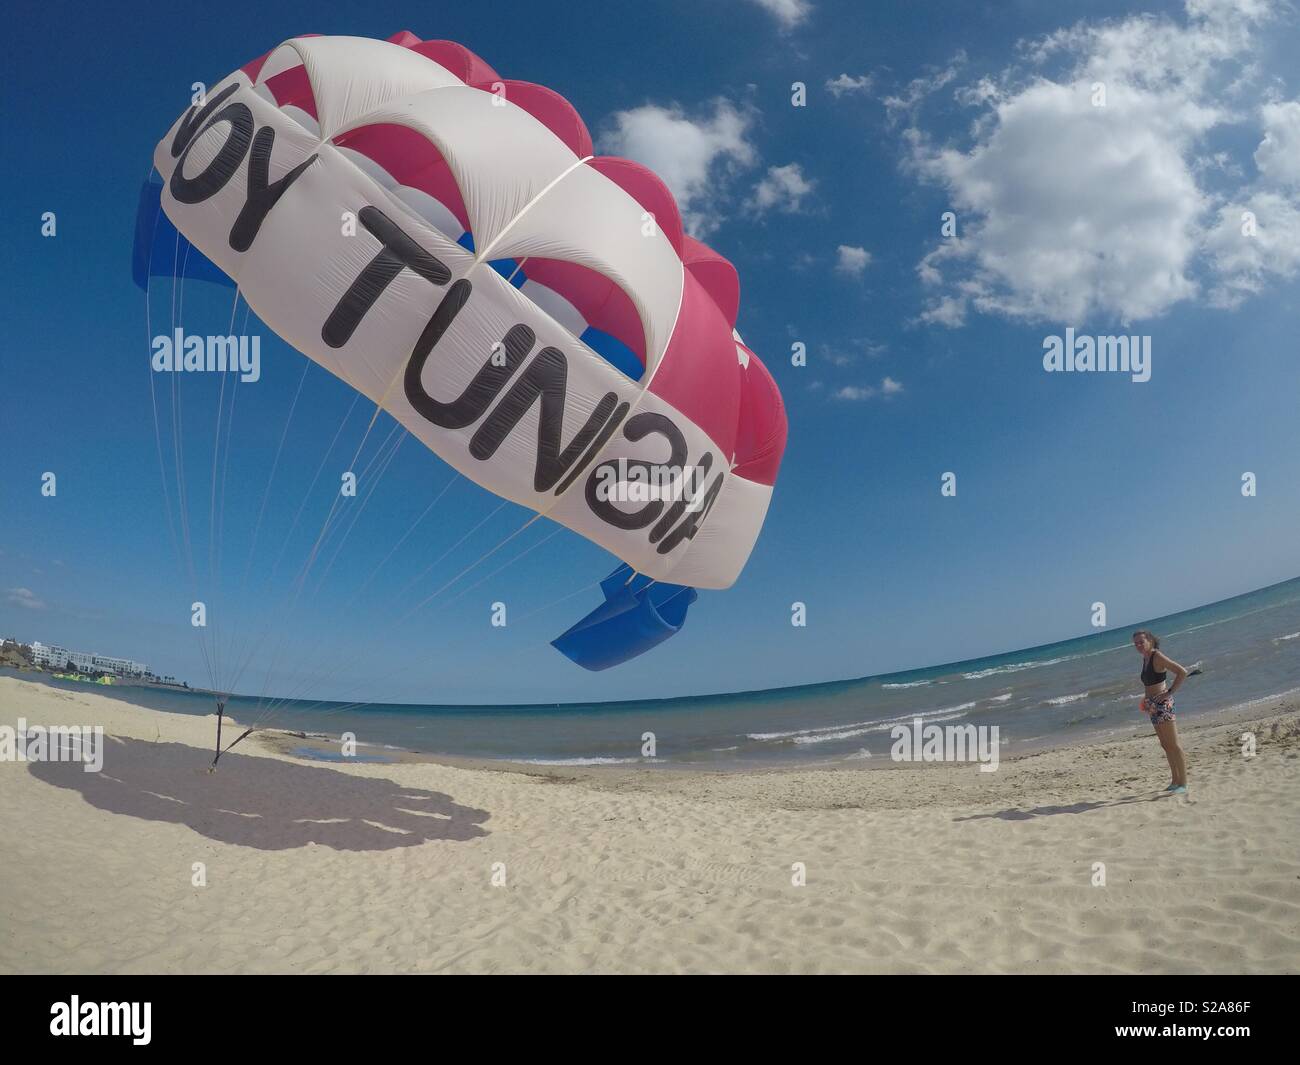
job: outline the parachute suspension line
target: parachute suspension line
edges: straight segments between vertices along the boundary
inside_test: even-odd
[[[294,519],[282,542],[268,578],[268,583],[275,580],[287,549],[313,491],[347,423],[361,398],[359,393],[354,395],[351,403],[337,427],[329,445],[324,452],[313,477],[295,513]],[[235,677],[241,678],[267,636],[274,621],[274,615],[266,620],[258,638],[247,645],[247,656],[242,649],[238,660],[242,663]],[[267,492],[271,483],[268,481]]]
[[[425,567],[422,571],[404,585],[395,598],[403,599],[408,591],[421,580],[441,562],[475,532],[494,517],[509,504],[503,499],[501,503],[463,535],[432,562]]]
[[[177,560],[181,561],[180,541],[177,536],[176,521],[173,517],[171,497],[161,439],[161,431],[153,369],[150,363],[148,370],[152,418],[169,533]],[[152,350],[152,324],[151,301],[153,253],[154,242],[157,232],[158,218],[155,214],[149,242],[149,251],[145,269],[146,348]],[[172,336],[175,330],[177,308],[176,301],[176,284],[180,237],[178,231],[173,259],[171,304]],[[197,592],[192,561],[187,539],[186,561],[191,583],[192,592]],[[218,700],[218,723],[217,748],[220,743],[221,715],[225,704]],[[173,372],[173,427],[176,419],[176,376]],[[212,671],[207,659],[206,648],[200,635],[200,646],[211,677]],[[154,172],[152,165],[144,181],[149,180]],[[181,467],[178,458],[177,467],[179,484]],[[178,494],[178,513],[181,506]]]
[[[226,412],[226,453],[221,460],[221,486],[217,490],[217,576],[226,571],[224,565],[226,537],[226,485],[230,471],[230,452],[234,445],[235,405],[239,398],[239,385],[244,383],[237,378],[237,384],[231,386],[230,405]],[[235,643],[238,633],[238,625],[230,625],[230,636],[223,655],[221,641],[217,641],[217,658],[218,668],[224,676],[227,661],[233,664]],[[239,328],[240,338],[248,334],[248,319],[251,309],[245,299],[243,321]],[[239,595],[232,600],[237,609],[247,602],[241,589]],[[221,581],[222,603],[225,603],[226,581]],[[238,307],[239,290],[237,286],[234,297]],[[231,314],[231,326],[235,317]]]
[[[211,472],[209,511],[209,581],[215,597],[218,593],[218,570],[216,561],[217,545],[217,500],[218,470],[223,432],[224,400],[229,373],[222,373],[219,398],[214,429],[214,442]],[[214,671],[215,678],[219,685],[221,679],[220,632],[221,615],[225,604],[223,600],[212,620]],[[227,336],[233,335],[233,328],[240,300],[240,290],[236,284]]]
[[[327,533],[330,529],[342,495],[341,491],[333,496],[329,510],[315,541],[292,586],[297,588],[290,609],[294,606],[315,561]],[[377,404],[349,466],[349,469],[354,469],[382,409],[381,404]],[[362,471],[362,477],[366,474],[386,445],[381,444],[379,450]],[[390,431],[389,439],[401,425],[395,421],[394,430]]]
[[[507,536],[431,594],[406,613],[399,621],[404,621],[421,609],[444,591],[463,577],[533,524],[542,517],[542,513],[536,513],[513,532]]]
[[[309,555],[292,587],[293,595],[285,614],[280,634],[259,695],[259,706],[265,698],[274,669],[279,660],[289,632],[288,621],[296,607],[313,565],[325,540],[338,506],[338,500],[342,497],[340,492],[332,501],[330,509]],[[364,478],[379,460],[389,442],[400,429],[405,436],[405,429],[394,420],[394,426],[389,435],[377,450],[375,455],[361,472],[360,476]],[[351,464],[354,468],[368,436],[376,421],[380,408],[376,406],[376,411],[368,426]],[[387,467],[386,463],[376,477],[374,486],[370,490],[371,494],[378,487],[379,481]],[[369,493],[364,499],[369,500]]]
[[[338,610],[346,611],[364,591],[406,540],[410,537],[451,487],[460,479],[461,475],[457,472],[438,493],[366,579],[344,602]],[[317,681],[313,677],[310,669],[307,673],[309,679],[291,694],[281,698],[280,703],[291,701],[298,693]],[[330,679],[345,660],[339,655],[323,650],[327,662],[331,657],[341,665],[327,675],[318,679],[322,683]],[[330,700],[319,700],[316,705],[322,705]]]
[[[353,515],[353,522],[359,515],[360,510],[378,485],[389,463],[406,434],[405,428],[395,421],[392,428],[357,476],[358,481],[364,481],[369,487],[358,506],[357,514]],[[341,493],[333,498],[331,509],[315,544],[296,580],[299,594],[305,586],[311,568],[324,549],[326,544],[343,525],[346,518],[343,510],[337,508]],[[377,465],[378,471],[370,485],[370,473]],[[391,452],[387,449],[396,436],[396,443]],[[351,465],[355,468],[357,455]]]
[[[418,574],[404,585],[394,598],[395,602],[404,600],[410,589],[414,586],[439,564],[444,559],[498,513],[507,506],[508,501],[502,500],[499,505],[477,523],[429,564]],[[435,499],[435,503],[459,478],[458,473],[439,494]],[[337,655],[333,656],[337,664],[335,670],[331,670],[331,676],[345,663],[345,659]],[[309,672],[309,680],[305,683],[321,682],[330,678],[328,676],[317,679],[311,679]],[[390,622],[388,628],[395,628],[403,618],[395,622]],[[371,575],[371,580],[377,574],[379,567]],[[281,698],[280,703],[286,702],[288,698]],[[432,503],[425,513],[432,508]],[[353,595],[359,594],[360,590]],[[380,567],[385,564],[381,562]],[[389,557],[394,553],[390,552]]]
[[[526,620],[538,614],[551,609],[558,605],[586,592],[600,587],[601,581],[597,580],[575,591],[568,593],[561,597],[536,608],[518,618],[516,623]]]
[[[562,531],[563,527],[558,525],[550,533],[477,581],[458,592],[447,601],[447,606],[457,601],[466,594],[497,575],[527,555],[552,539]]]
[[[413,587],[476,532],[486,524],[508,505],[508,501],[502,500],[492,511],[476,523],[414,577],[406,583],[394,597],[394,603],[405,599]],[[351,604],[396,552],[401,542],[408,538],[417,526],[427,515],[447,491],[461,478],[458,472],[444,487],[402,538],[344,605],[344,609]],[[296,697],[300,692],[314,684],[327,683],[346,663],[346,659],[338,653],[333,654],[327,649],[321,653],[326,661],[333,661],[335,666],[320,677],[314,677],[311,670],[307,671],[307,679],[290,694],[273,701],[282,705]],[[385,630],[395,629],[402,619],[397,619],[384,626]],[[265,718],[258,718],[258,726],[264,724]]]
[[[240,589],[241,597],[246,589],[248,578],[268,500],[271,487],[275,476],[291,422],[312,361],[304,357],[303,371],[289,409],[262,497]]]
[[[317,470],[295,514],[295,518],[280,548],[270,576],[272,580],[277,574],[290,540],[297,527],[310,496],[344,428],[361,398],[360,392],[353,396],[351,405],[341,421],[329,446],[323,455]]]
[[[430,503],[358,589],[344,606],[350,605],[369,585],[374,578],[393,556],[401,546],[415,531],[451,487],[460,479],[461,475],[457,472],[439,492]]]
[[[197,577],[194,566],[193,546],[188,517],[188,495],[185,489],[185,472],[183,438],[183,417],[178,380],[179,374],[172,373],[173,418],[172,422],[179,517],[185,551],[185,561],[190,580],[194,602],[199,602]],[[185,260],[180,259],[180,234],[178,229],[175,244],[172,278],[172,309],[171,332],[173,336],[183,317],[183,284],[190,248],[187,242]],[[205,634],[206,625],[197,626],[201,652],[208,674],[211,688],[217,687],[214,669]]]
[[[328,460],[361,396],[357,392],[325,452],[296,512],[292,523],[279,550],[268,581],[274,579],[287,548],[313,490]],[[232,689],[236,687],[268,635],[275,618],[274,612],[265,622],[255,640],[250,634],[237,659],[241,663],[231,684]]]
[[[449,588],[537,521],[540,515],[534,514],[529,520],[507,536],[410,610],[395,622],[394,626],[402,624],[407,619]],[[512,559],[482,580],[487,580],[560,532],[559,528]],[[336,656],[336,666],[324,676],[310,679],[309,683],[317,683],[326,682],[334,677],[346,662],[341,656]],[[443,557],[461,543],[478,528],[503,508],[507,501],[503,501],[501,505],[461,538]],[[259,728],[267,719],[266,712],[254,722]],[[275,710],[289,700],[282,697],[276,705]],[[456,598],[477,586],[476,584],[460,592]]]
[[[287,437],[288,432],[309,369],[312,364],[311,360],[303,357],[304,366],[284,424],[261,500],[259,510],[239,586],[238,597],[240,602],[244,603],[251,569],[271,487],[274,479]],[[232,663],[237,663],[241,658],[235,654],[235,644],[238,636],[232,632],[230,650]]]
[[[159,463],[161,483],[170,536],[177,559],[180,560],[180,546],[176,533],[175,524],[172,513],[171,500],[162,447],[154,375],[151,364],[148,364],[148,377],[156,446]],[[149,246],[149,256],[146,264],[145,279],[146,349],[151,351],[153,336],[152,331],[150,289],[151,285],[152,250],[157,231],[158,219],[155,215]],[[154,171],[152,165],[144,181],[148,182]]]
[[[224,542],[224,519],[230,455],[233,443],[233,422],[236,404],[239,393],[238,383],[233,387],[231,403],[228,410],[225,434],[226,445],[222,465],[221,480],[218,497],[216,538],[217,542],[216,567],[218,575],[223,574]],[[243,320],[239,335],[246,335],[251,308],[245,299]],[[219,666],[224,666],[226,660],[219,658]],[[234,636],[232,632],[230,643],[233,651]],[[244,603],[242,597],[234,601],[238,603]]]
[[[367,505],[376,492],[382,479],[408,435],[407,431],[403,428],[374,478],[370,480],[366,494],[355,510],[326,567],[318,581],[312,597],[318,595],[343,549],[351,532],[356,526]]]

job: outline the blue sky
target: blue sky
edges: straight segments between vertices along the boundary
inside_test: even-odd
[[[737,586],[701,596],[683,633],[656,652],[602,675],[580,671],[546,644],[597,601],[589,586],[614,560],[575,535],[540,522],[422,611],[399,617],[520,524],[524,513],[461,479],[379,567],[453,474],[406,438],[340,548],[331,540],[291,610],[289,592],[372,410],[360,402],[320,466],[354,395],[264,331],[263,381],[237,392],[219,529],[210,512],[217,382],[182,384],[184,480],[197,581],[217,620],[209,642],[227,684],[251,649],[238,691],[381,700],[505,702],[647,697],[815,682],[933,664],[1086,634],[1098,600],[1114,625],[1159,616],[1290,578],[1300,572],[1300,364],[1294,347],[1300,240],[1300,76],[1287,61],[1300,44],[1296,15],[1258,0],[1150,3],[863,4],[777,0],[594,4],[314,3],[144,6],[137,16],[48,2],[11,16],[5,46],[7,164],[0,185],[10,222],[3,266],[9,325],[0,360],[0,633],[132,657],[202,685],[210,676],[188,615],[192,597],[174,472],[159,473],[146,338],[166,328],[169,285],[154,287],[150,315],[129,274],[134,208],[156,142],[187,103],[192,81],[213,82],[283,40],[306,31],[385,37],[401,29],[466,43],[507,77],[547,84],[572,100],[607,153],[638,156],[673,184],[691,227],[736,263],[743,281],[739,331],[773,370],[789,409],[790,441],[765,530]],[[1043,339],[1066,331],[1150,335],[1153,378],[1043,372]],[[183,310],[190,331],[225,331],[229,291],[189,284]],[[253,533],[282,431],[286,440],[255,547]],[[419,583],[410,580],[485,517],[489,520]],[[165,454],[171,461],[170,394],[159,393]],[[385,417],[368,440],[363,466],[393,426]],[[488,625],[492,602],[507,603],[507,628]],[[790,626],[792,602],[807,603],[807,627]],[[58,474],[58,496],[40,495],[44,471]],[[940,496],[940,476],[957,474],[957,497]],[[40,235],[45,211],[57,213],[57,237]],[[792,82],[807,85],[807,106],[791,106]],[[957,215],[955,239],[939,232],[945,210]],[[1242,497],[1244,472],[1257,475],[1258,495]],[[806,345],[808,365],[790,365],[793,343]]]

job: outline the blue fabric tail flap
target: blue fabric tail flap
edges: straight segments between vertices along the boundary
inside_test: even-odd
[[[650,579],[639,575],[629,582],[630,567],[622,565],[601,583],[607,599],[551,643],[554,647],[577,664],[591,671],[599,671],[624,663],[654,648],[680,630],[685,621],[688,608],[699,596],[694,588],[678,585],[651,583]]]
[[[201,280],[234,287],[234,280],[181,236],[161,208],[161,183],[151,180],[142,185],[137,214],[132,266],[133,278],[139,288],[147,290],[149,276],[169,277],[182,275],[188,280]]]

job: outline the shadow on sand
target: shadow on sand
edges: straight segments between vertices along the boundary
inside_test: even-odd
[[[1066,814],[1080,814],[1102,809],[1144,802],[1152,802],[1169,797],[1162,792],[1149,795],[1131,795],[1107,801],[1083,802],[1060,806],[1046,806],[1027,809],[1007,809],[995,813],[979,814],[954,818],[954,822],[971,821],[984,819],[1023,820]]]
[[[463,841],[488,835],[481,825],[491,815],[486,811],[457,804],[446,794],[402,786],[390,779],[356,776],[320,765],[305,766],[277,759],[231,753],[223,756],[215,773],[207,772],[212,753],[179,744],[105,736],[103,771],[87,773],[80,762],[33,762],[28,767],[34,776],[52,785],[80,792],[87,802],[102,810],[146,820],[182,824],[207,837],[220,842],[266,850],[284,850],[315,844],[345,851],[375,851],[414,846],[433,840]]]

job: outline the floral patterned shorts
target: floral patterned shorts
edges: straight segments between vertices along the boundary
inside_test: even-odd
[[[1153,725],[1175,720],[1174,705],[1173,699],[1169,693],[1164,693],[1159,695],[1145,697],[1140,701],[1139,709],[1150,717]]]

